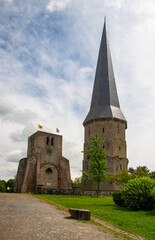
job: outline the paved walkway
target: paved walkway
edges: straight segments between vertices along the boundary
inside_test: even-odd
[[[77,220],[71,219],[69,213],[57,209],[56,207],[42,201],[30,195],[22,194],[18,194],[0,193],[0,240],[64,240],[102,240],[119,240],[122,238],[113,236],[111,233],[105,232],[104,233],[103,229],[94,224],[86,223]]]

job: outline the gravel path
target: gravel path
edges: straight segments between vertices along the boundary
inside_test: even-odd
[[[69,218],[70,214],[64,211],[58,210],[56,207],[46,203],[30,195],[24,194],[18,194],[0,193],[0,240],[53,240],[57,239],[58,240],[89,240],[119,240],[122,238],[118,237],[118,238],[107,232],[104,232],[103,229],[93,224],[83,222]]]

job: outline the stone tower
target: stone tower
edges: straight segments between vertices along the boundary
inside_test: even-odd
[[[62,156],[62,136],[50,133],[38,131],[32,135],[28,139],[28,144],[27,157],[20,160],[17,174],[15,186],[14,191],[17,192],[31,192],[50,193],[54,190],[60,190],[71,189],[71,182],[70,171],[69,160],[68,160]]]
[[[108,174],[113,175],[123,169],[127,169],[126,146],[125,134],[125,130],[127,127],[127,122],[120,108],[113,69],[108,39],[106,27],[106,21],[104,25],[100,48],[99,53],[94,84],[91,102],[90,110],[83,123],[85,130],[84,147],[84,151],[87,151],[90,145],[90,137],[95,136],[97,132],[100,138],[104,138],[104,146],[107,157],[107,163],[110,168]],[[106,183],[101,183],[100,188],[101,191],[112,191],[119,190],[120,186],[115,183],[105,182]],[[97,189],[96,185],[89,183],[83,183],[83,190],[85,194],[92,194]],[[83,171],[89,172],[89,160],[84,153],[83,167]]]

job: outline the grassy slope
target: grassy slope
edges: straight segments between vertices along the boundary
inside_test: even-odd
[[[116,206],[113,201],[111,197],[102,197],[96,198],[98,197],[77,196],[55,195],[39,195],[42,199],[49,200],[50,200],[63,206],[68,208],[72,208],[87,209],[91,210],[91,214],[92,216],[97,218],[108,222],[119,228],[124,230],[144,237],[150,240],[154,240],[155,238],[155,212],[153,211],[132,211],[125,208],[119,207]]]

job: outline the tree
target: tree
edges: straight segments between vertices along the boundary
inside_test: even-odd
[[[151,172],[150,171],[149,176],[150,178],[155,180],[155,171]]]
[[[149,168],[148,170],[147,166],[138,166],[134,172],[134,174],[138,177],[149,177]]]
[[[0,192],[6,192],[6,181],[4,180],[0,180]]]
[[[127,171],[129,170],[123,169],[125,170],[122,170],[118,173],[117,173],[114,175],[108,177],[108,181],[116,182],[120,184],[124,184],[128,182],[129,180],[133,178],[133,174],[131,174]]]
[[[93,184],[97,184],[97,196],[98,198],[100,187],[100,183],[105,181],[107,177],[107,170],[108,170],[106,158],[105,150],[103,147],[103,138],[99,138],[98,134],[96,134],[96,136],[89,137],[92,143],[88,151],[84,151],[88,156],[90,161],[89,168],[89,172],[91,173],[87,173],[83,171],[83,181],[89,181],[93,183]]]
[[[6,184],[6,188],[9,187],[10,188],[10,192],[13,192],[14,187],[15,183],[15,179],[9,179]]]
[[[110,176],[109,175],[108,181],[111,181],[116,182],[122,184],[122,185],[126,183],[130,180],[136,178],[146,177],[150,177],[151,179],[151,174],[149,174],[149,169],[145,166],[140,166],[135,169],[131,167],[127,170],[123,170],[119,171],[119,173],[114,174],[116,175]],[[152,177],[153,179],[153,176]]]
[[[71,179],[72,183],[72,187],[80,187],[81,188],[82,177],[78,177],[74,179],[74,181],[72,180]]]

